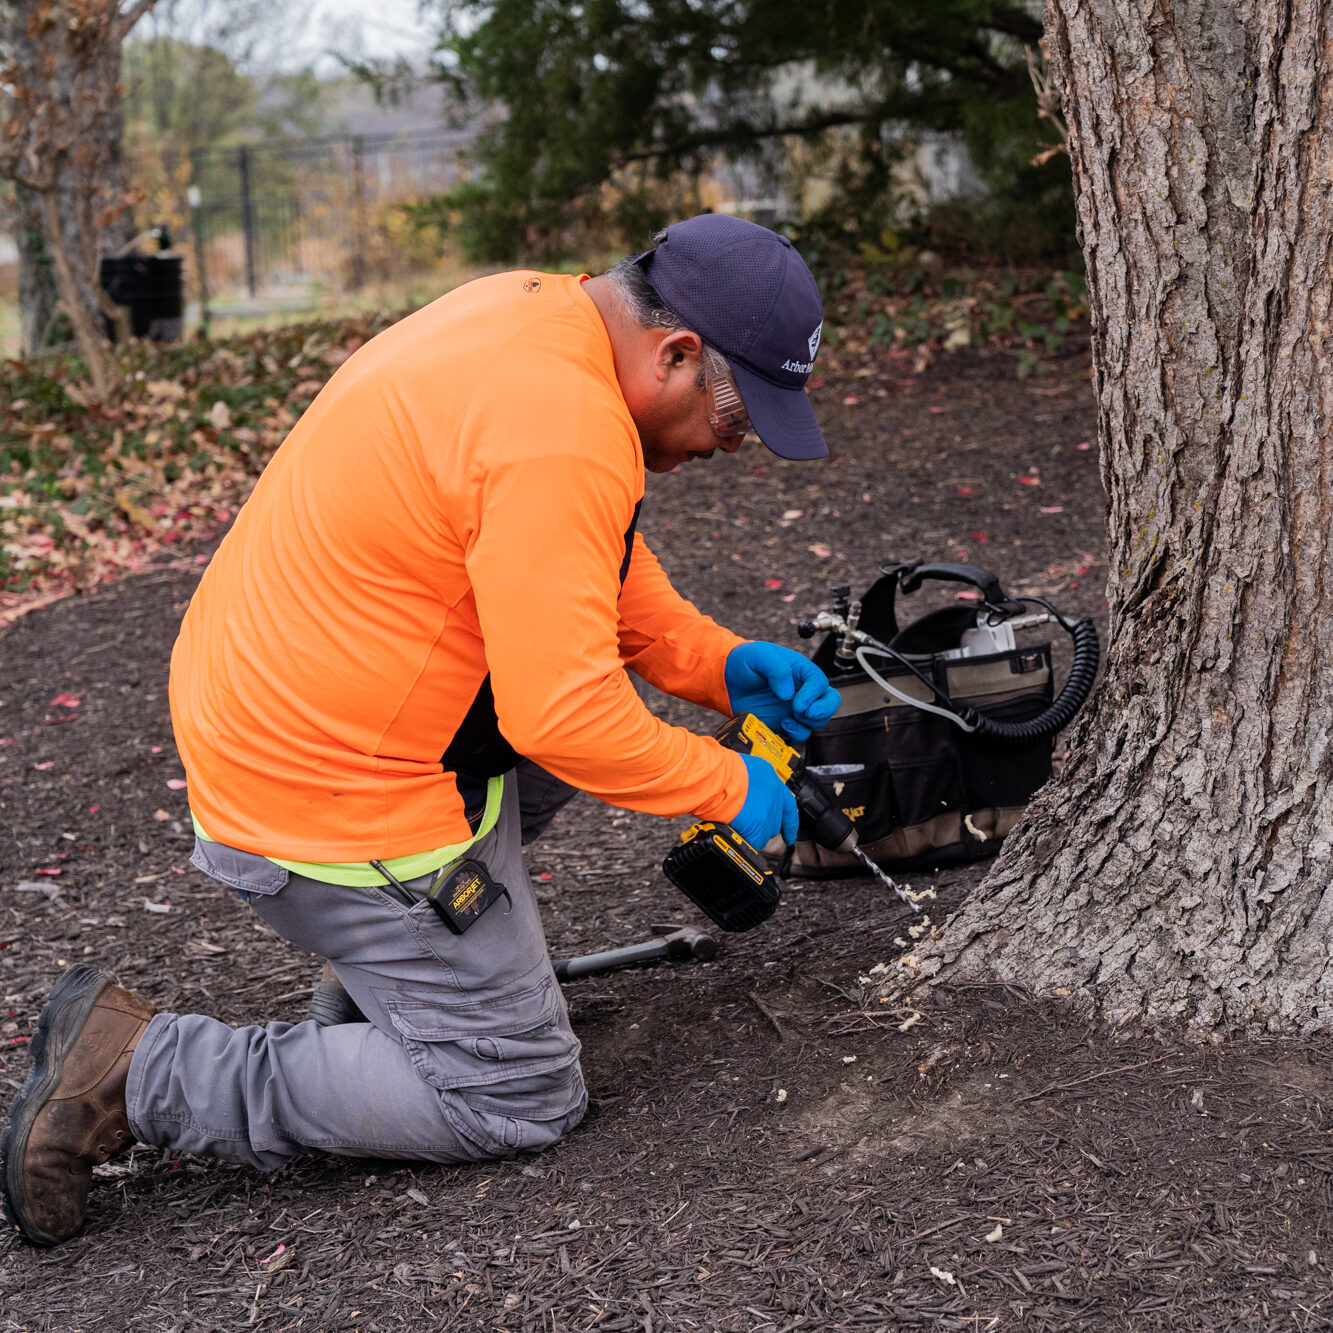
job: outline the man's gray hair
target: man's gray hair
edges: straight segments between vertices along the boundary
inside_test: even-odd
[[[601,275],[609,282],[629,314],[641,328],[673,331],[690,327],[666,305],[653,286],[642,266],[627,257]],[[699,373],[699,387],[704,388],[706,370],[721,378],[732,378],[725,356],[704,342]],[[664,240],[666,232],[660,232],[652,238],[654,248]]]

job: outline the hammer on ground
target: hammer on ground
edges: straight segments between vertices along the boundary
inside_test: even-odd
[[[554,961],[554,968],[557,979],[564,981],[642,962],[654,961],[662,958],[707,961],[715,957],[718,945],[712,937],[689,925],[669,924],[654,924],[650,927],[659,936],[642,943],[592,954]]]

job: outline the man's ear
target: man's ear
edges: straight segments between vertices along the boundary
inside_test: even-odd
[[[698,334],[688,329],[671,330],[659,343],[654,358],[654,372],[657,379],[664,382],[673,371],[692,365],[702,351],[703,343]]]

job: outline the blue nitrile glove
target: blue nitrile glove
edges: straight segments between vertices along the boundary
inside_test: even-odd
[[[796,842],[799,814],[794,796],[767,760],[755,755],[741,755],[747,767],[748,787],[744,803],[739,813],[730,822],[733,829],[756,849],[761,849],[779,832],[785,843],[791,845]]]
[[[733,648],[725,660],[724,678],[732,714],[750,712],[774,729],[797,741],[806,739],[811,731],[827,723],[839,706],[840,698],[821,669],[799,652],[767,642],[749,642]]]

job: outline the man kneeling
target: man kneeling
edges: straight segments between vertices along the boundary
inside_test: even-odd
[[[786,648],[740,640],[678,596],[636,530],[645,474],[739,448],[750,431],[781,457],[812,460],[827,452],[804,392],[823,320],[811,273],[786,239],[740,219],[704,216],[669,227],[651,250],[594,279],[522,271],[484,278],[452,292],[374,339],[342,365],[273,458],[199,584],[172,656],[171,707],[197,833],[194,864],[233,889],[282,937],[327,960],[364,1021],[230,1027],[207,1016],[160,1013],[89,968],[72,969],[53,990],[32,1045],[34,1069],[11,1111],[2,1182],[10,1213],[29,1240],[50,1245],[73,1235],[85,1217],[92,1167],[141,1142],[272,1168],[308,1152],[459,1163],[543,1149],[573,1129],[587,1106],[578,1053],[521,856],[515,769],[525,757],[559,780],[626,809],[730,821],[754,846],[796,835],[795,801],[769,765],[653,717],[625,674],[720,712],[752,711],[797,739],[832,716],[838,698],[812,663]]]

